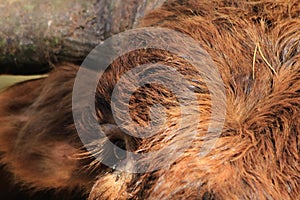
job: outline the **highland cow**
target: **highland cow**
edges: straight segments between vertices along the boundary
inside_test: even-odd
[[[67,192],[76,190],[91,200],[98,199],[298,199],[300,195],[300,113],[300,1],[267,0],[255,1],[231,1],[223,0],[203,1],[199,0],[183,1],[175,0],[166,2],[162,7],[149,13],[140,23],[140,27],[162,27],[178,31],[187,35],[200,43],[202,48],[210,55],[219,72],[225,87],[226,101],[224,105],[220,101],[217,109],[226,108],[226,115],[223,127],[217,141],[205,156],[199,155],[204,143],[211,140],[216,133],[213,129],[208,132],[209,126],[220,123],[210,118],[213,105],[208,85],[202,76],[198,76],[193,67],[185,58],[160,49],[140,49],[123,55],[113,61],[98,83],[95,97],[96,113],[95,119],[103,127],[106,137],[92,137],[89,151],[82,143],[77,133],[72,113],[72,92],[75,78],[79,67],[68,63],[63,63],[50,73],[47,78],[20,83],[9,88],[0,94],[0,140],[1,162],[9,173],[13,173],[14,181],[33,191],[44,191],[51,190]],[[201,114],[199,120],[192,112],[183,117],[180,113],[180,103],[174,93],[160,85],[152,84],[141,87],[132,94],[128,105],[131,118],[137,124],[145,128],[151,121],[151,105],[161,104],[166,111],[165,120],[166,128],[148,138],[139,138],[124,133],[120,127],[116,126],[111,107],[111,96],[116,85],[124,73],[136,66],[154,62],[170,66],[179,72],[185,77],[197,98],[190,105],[198,104],[193,112]],[[138,153],[145,153],[159,150],[169,145],[182,146],[191,129],[196,127],[197,131],[189,147],[165,168],[155,169],[157,163],[166,162],[178,149],[162,151],[164,157],[157,157],[148,164],[144,173],[133,173],[117,170],[119,166],[137,167],[130,163],[126,163],[128,155],[109,145],[109,140],[116,146],[128,151]],[[90,130],[89,119],[83,112],[82,126],[88,136]],[[185,116],[188,120],[178,130],[173,131]],[[112,167],[105,165],[101,161],[110,163]],[[178,42],[178,49],[183,46]],[[130,82],[125,86],[130,89]]]

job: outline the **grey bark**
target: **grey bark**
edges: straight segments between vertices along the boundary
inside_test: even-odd
[[[85,57],[95,46],[108,37],[112,35],[134,27],[139,19],[147,12],[161,5],[165,0],[60,0],[54,0],[50,1],[38,0],[0,0],[0,72],[4,72],[13,73],[14,71],[21,71],[24,73],[30,73],[35,70],[38,73],[46,69],[54,63],[61,61],[81,62]]]

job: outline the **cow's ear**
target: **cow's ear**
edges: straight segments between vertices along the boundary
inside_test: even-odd
[[[80,172],[81,163],[75,156],[80,150],[82,146],[77,134],[72,127],[73,123],[71,101],[73,84],[76,73],[76,66],[65,64],[50,73],[48,77],[19,83],[11,87],[0,93],[0,164],[5,165],[6,169],[12,173],[17,181],[36,190],[50,189],[55,188],[64,189],[69,189],[84,185],[88,185],[86,175]]]
[[[0,93],[0,152],[4,153],[13,151],[14,144],[18,136],[18,133],[27,122],[30,116],[26,111],[35,101],[38,97],[41,92],[44,78],[34,80],[22,82],[8,88]]]

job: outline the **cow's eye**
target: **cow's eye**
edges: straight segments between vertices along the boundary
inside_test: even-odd
[[[122,160],[126,159],[126,144],[124,140],[118,140],[114,142],[115,146],[114,147],[114,154],[115,158],[119,159],[117,160]]]
[[[127,150],[128,150],[126,141],[126,137],[124,133],[115,125],[109,124],[104,124],[106,125],[101,125],[102,129],[106,136],[108,140],[102,148],[104,148],[100,151],[102,151],[103,161],[102,159],[103,164],[113,169],[121,163],[121,161],[125,160],[127,156]]]

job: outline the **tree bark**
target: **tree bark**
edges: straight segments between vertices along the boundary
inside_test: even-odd
[[[121,32],[134,27],[138,20],[147,12],[162,4],[165,0],[89,0],[85,1],[81,0],[55,0],[51,1],[33,0],[0,0],[0,73],[16,73],[23,74],[40,73],[49,70],[49,66],[60,61],[68,61],[80,63],[91,50],[102,41],[113,34]]]

